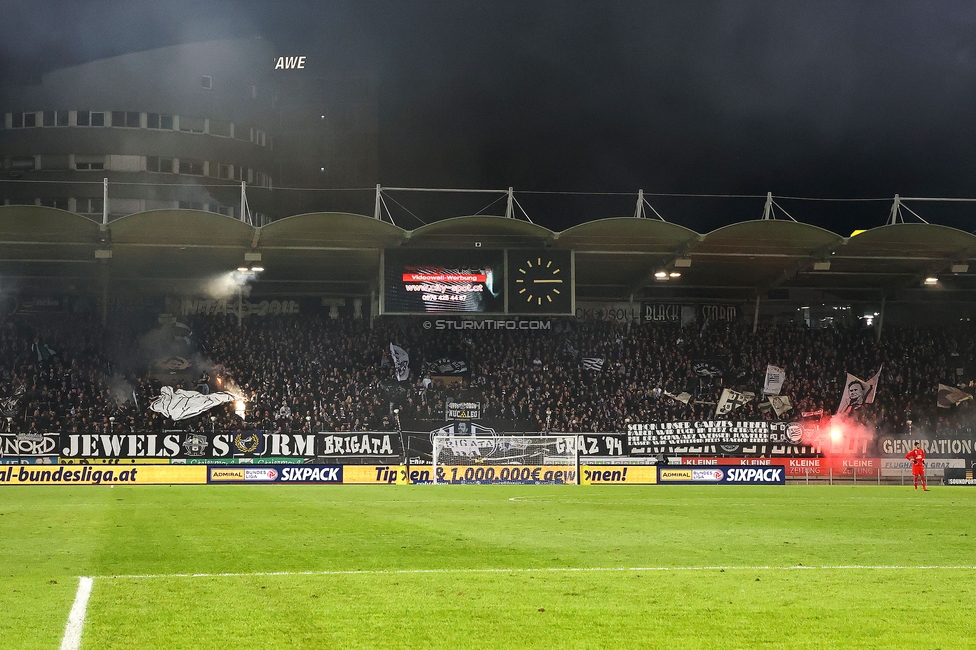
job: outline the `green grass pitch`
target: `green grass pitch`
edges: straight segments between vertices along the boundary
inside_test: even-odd
[[[674,648],[962,648],[976,645],[976,489],[937,487],[925,494],[905,487],[847,486],[389,486],[302,486],[62,487],[6,487],[0,495],[0,648],[58,648],[81,576],[94,576],[81,648]]]

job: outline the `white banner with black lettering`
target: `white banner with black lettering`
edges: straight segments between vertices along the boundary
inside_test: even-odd
[[[785,370],[781,368],[768,364],[763,389],[763,394],[768,395],[779,395],[785,382]]]
[[[870,379],[865,381],[851,374],[847,373],[845,385],[836,415],[849,415],[866,404],[870,404],[874,402],[882,368]]]

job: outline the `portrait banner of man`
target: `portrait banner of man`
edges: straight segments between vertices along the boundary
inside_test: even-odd
[[[848,372],[836,415],[849,415],[866,404],[874,403],[881,372],[881,368],[867,381],[862,380]]]

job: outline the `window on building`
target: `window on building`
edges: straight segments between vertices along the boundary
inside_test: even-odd
[[[147,128],[156,129],[160,129],[160,115],[157,113],[147,113]]]
[[[36,113],[32,112],[28,112],[23,114],[23,124],[24,128],[32,128],[37,126]]]
[[[101,127],[106,125],[106,114],[103,112],[90,112],[91,120],[91,126],[96,127]]]
[[[191,117],[181,116],[180,115],[179,125],[180,131],[195,133],[204,133],[205,129],[205,122],[203,118]]]
[[[77,126],[90,126],[90,113],[87,111],[77,111],[76,122]]]
[[[160,129],[165,130],[174,130],[174,120],[173,116],[169,115],[164,115],[160,114]]]
[[[75,170],[89,171],[104,170],[105,168],[105,156],[89,156],[75,155]]]
[[[173,173],[173,158],[149,156],[151,157],[147,157],[147,171],[151,172],[166,173]]]
[[[245,125],[239,124],[234,124],[234,135],[235,139],[246,141],[252,141],[252,131],[251,127]]]
[[[198,210],[204,210],[204,204],[201,202],[179,201],[178,205],[179,209]]]
[[[199,161],[187,159],[180,159],[179,164],[179,174],[202,176],[204,175],[204,166],[202,161]]]
[[[12,118],[12,128],[23,128],[23,113],[17,112],[19,113],[13,113]]]
[[[111,114],[111,123],[113,127],[121,127],[125,126],[125,111],[113,111]]]
[[[68,210],[69,204],[69,198],[42,198],[40,201],[40,205],[47,207],[64,210]]]
[[[63,126],[68,126],[69,122],[69,113],[65,109],[60,111],[56,111],[56,126],[62,127]]]
[[[265,146],[266,141],[265,140],[265,132],[261,130],[255,130],[255,137],[254,142],[261,146]]]
[[[76,211],[85,214],[102,214],[103,208],[103,198],[90,198],[84,197],[76,199]]]
[[[43,123],[42,123],[44,127],[52,127],[56,125],[56,111],[44,111],[43,114]]]
[[[207,75],[203,75],[201,79],[201,85],[203,89],[211,90],[213,86],[213,81],[211,76]]]

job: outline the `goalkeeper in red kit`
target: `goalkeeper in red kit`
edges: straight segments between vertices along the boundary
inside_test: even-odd
[[[911,462],[914,487],[917,491],[920,477],[922,482],[923,491],[927,491],[925,472],[925,453],[919,442],[915,442],[915,447],[904,457]]]

